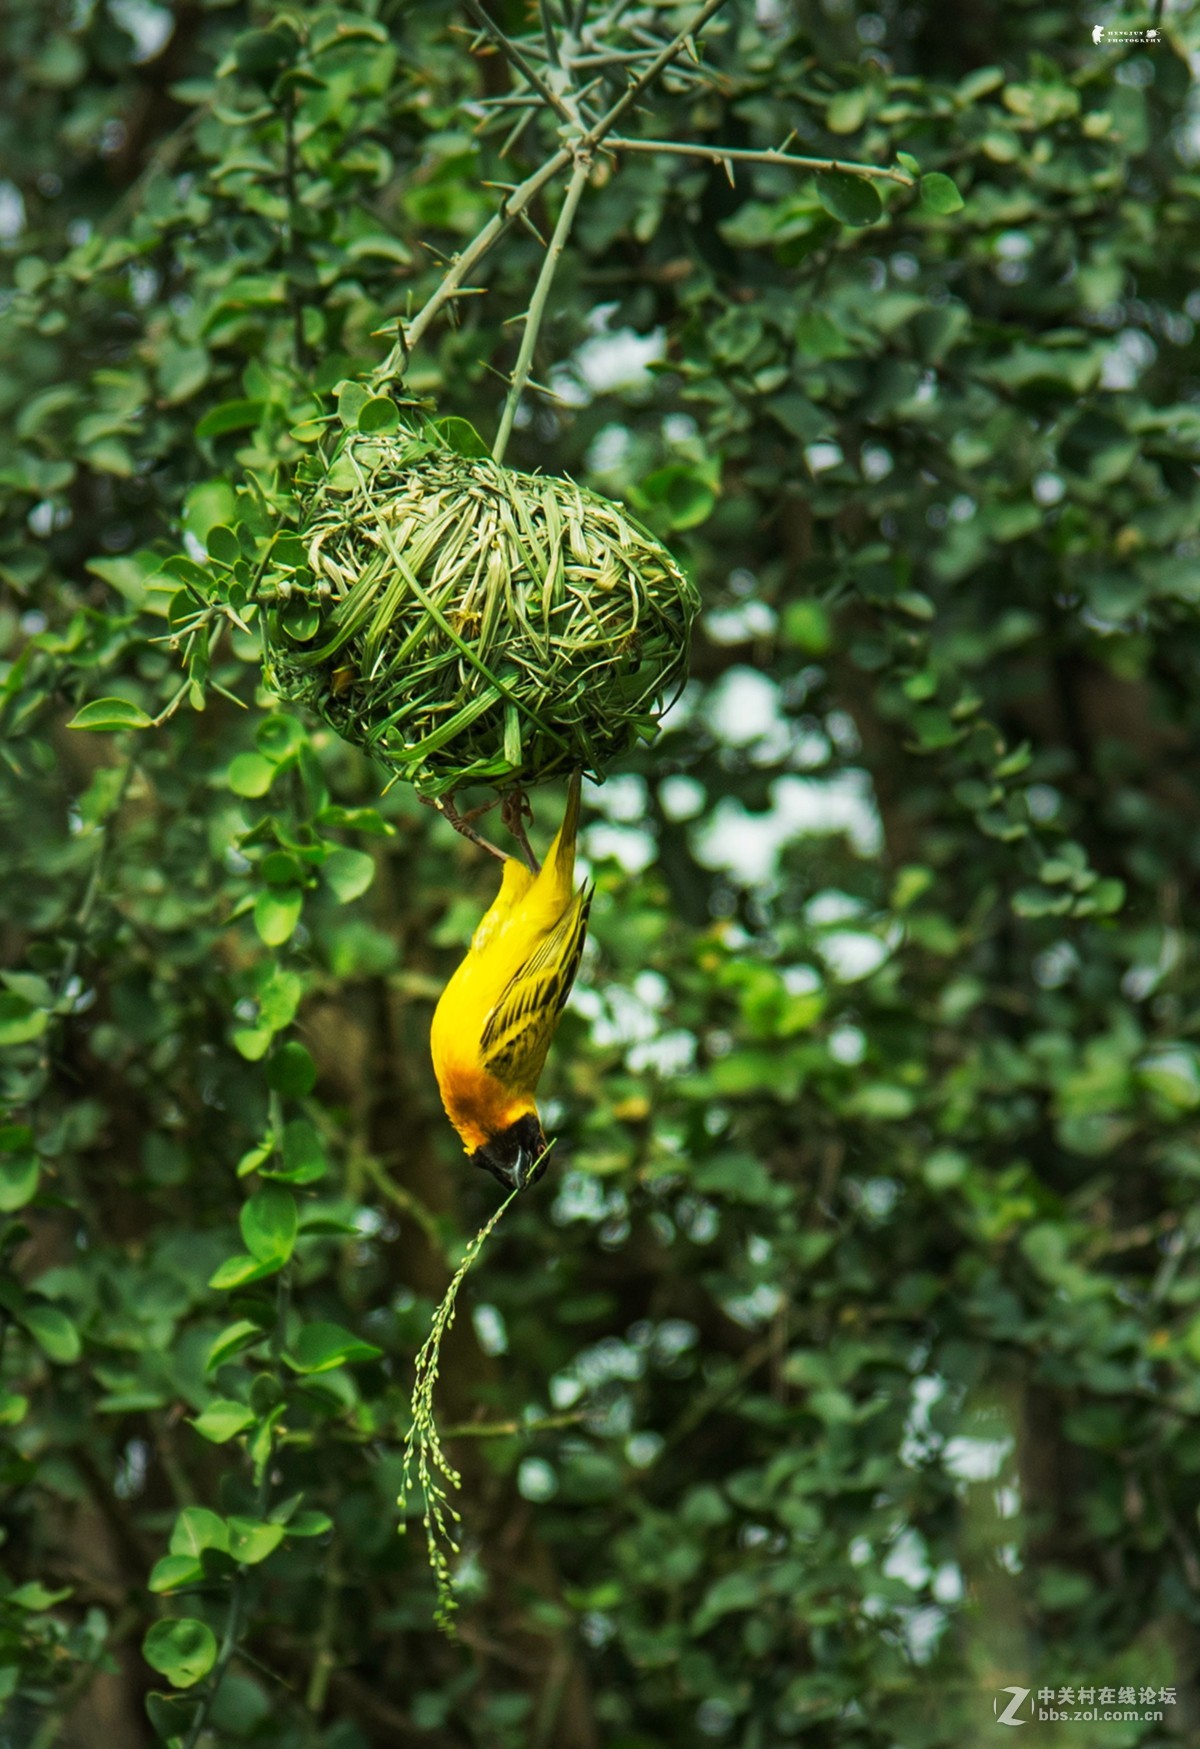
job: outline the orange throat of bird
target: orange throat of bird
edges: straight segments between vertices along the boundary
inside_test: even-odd
[[[529,1095],[515,1092],[481,1069],[456,1066],[445,1073],[440,1088],[447,1115],[462,1141],[466,1152],[472,1154],[512,1127],[524,1116],[536,1113],[536,1104]]]

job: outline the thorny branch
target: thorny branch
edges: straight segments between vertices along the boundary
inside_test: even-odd
[[[759,150],[616,136],[614,130],[649,88],[686,51],[696,60],[695,35],[723,6],[726,0],[706,0],[690,23],[660,47],[644,33],[633,33],[642,46],[627,52],[581,40],[587,0],[561,4],[560,36],[556,36],[548,4],[541,5],[542,40],[529,39],[524,48],[513,41],[476,0],[466,0],[467,10],[481,31],[510,62],[524,86],[489,106],[516,109],[519,120],[505,147],[510,147],[538,106],[558,118],[560,145],[527,178],[507,191],[499,209],[451,262],[435,291],[411,321],[398,321],[393,346],[371,379],[377,388],[402,375],[410,357],[442,310],[456,299],[478,291],[466,283],[497,242],[518,222],[529,225],[528,208],[538,195],[565,172],[570,172],[562,207],[523,324],[522,339],[493,451],[495,461],[503,458],[524,390],[531,384],[533,358],[553,283],[597,150],[684,155],[724,164],[730,179],[734,162],[782,165],[808,171],[833,170],[911,186],[915,179],[903,170],[796,155],[783,147]],[[589,112],[589,101],[602,80],[598,77],[580,86],[575,75],[621,68],[630,77],[627,87],[602,115]],[[545,75],[533,63],[535,57],[545,61]],[[622,6],[611,18],[618,23]]]

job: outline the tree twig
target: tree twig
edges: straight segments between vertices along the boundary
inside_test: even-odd
[[[725,4],[727,0],[707,0],[700,12],[684,31],[679,32],[658,54],[600,120],[589,132],[586,142],[594,147],[610,133],[618,120],[633,106],[642,93],[706,22]]]
[[[581,150],[576,157],[572,175],[554,231],[550,241],[528,310],[521,344],[492,453],[495,461],[502,462],[520,400],[531,374],[533,356],[555,274],[568,238],[581,197],[591,171],[591,153]]]
[[[397,337],[385,360],[372,375],[372,382],[379,386],[403,371],[407,360],[446,303],[543,188],[579,157],[593,152],[653,80],[690,40],[694,34],[727,0],[707,0],[695,19],[663,48],[606,113],[569,146],[560,147],[521,183],[452,263],[442,281],[411,323],[397,322]]]
[[[358,1164],[382,1196],[415,1220],[440,1256],[446,1257],[446,1245],[435,1216],[413,1193],[390,1179],[383,1167],[373,1156],[364,1154],[359,1157]]]
[[[372,380],[380,385],[403,371],[409,357],[445,304],[457,294],[458,289],[541,190],[572,162],[573,153],[561,147],[510,194],[500,208],[461,253],[455,257],[442,281],[410,324],[399,321],[396,341],[384,362],[373,374]]]
[[[546,106],[550,107],[564,122],[573,123],[576,119],[560,97],[552,91],[518,47],[488,15],[478,0],[464,0],[466,9],[470,15]]]
[[[440,1436],[444,1439],[513,1437],[581,1424],[587,1418],[587,1410],[577,1410],[544,1417],[532,1421],[515,1420],[500,1422],[465,1423],[442,1429]]]
[[[904,186],[913,187],[915,179],[906,172],[853,162],[793,154],[780,149],[750,149],[665,140],[652,140],[609,135],[606,142],[606,150],[672,154],[701,158],[715,163],[738,162],[785,166],[816,171],[840,171],[861,177],[895,182]]]

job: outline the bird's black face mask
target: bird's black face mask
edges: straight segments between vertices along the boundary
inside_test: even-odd
[[[474,1152],[470,1157],[473,1164],[488,1171],[508,1190],[523,1190],[540,1178],[546,1169],[547,1142],[537,1115],[528,1113]]]

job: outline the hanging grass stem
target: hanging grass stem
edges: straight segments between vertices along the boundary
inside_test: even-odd
[[[435,1314],[429,1335],[417,1356],[411,1407],[412,1418],[405,1441],[402,1463],[402,1490],[398,1503],[403,1513],[413,1489],[413,1468],[422,1503],[422,1520],[437,1593],[436,1623],[446,1632],[453,1634],[452,1616],[457,1606],[453,1593],[451,1559],[461,1551],[456,1529],[462,1517],[451,1502],[449,1492],[461,1489],[461,1475],[447,1460],[436,1423],[432,1393],[438,1380],[441,1342],[454,1323],[458,1290],[483,1246],[519,1191],[514,1191],[499,1205],[468,1247]],[[401,1519],[401,1532],[407,1529],[406,1519]]]

